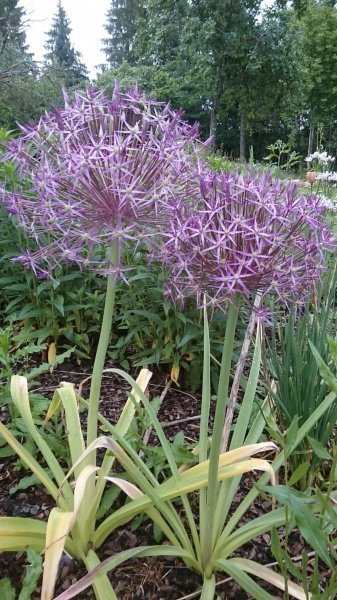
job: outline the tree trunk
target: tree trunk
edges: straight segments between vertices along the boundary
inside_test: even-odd
[[[216,115],[216,105],[214,104],[210,114],[210,125],[209,134],[212,139],[212,141],[209,147],[213,152],[215,151],[216,131],[217,124]]]
[[[246,113],[244,109],[241,114],[240,123],[240,162],[244,162],[246,158]]]
[[[312,122],[310,122],[309,138],[308,145],[308,156],[310,156],[313,152],[313,148],[315,131]]]

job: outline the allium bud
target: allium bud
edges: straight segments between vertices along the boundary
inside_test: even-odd
[[[308,171],[306,175],[306,181],[310,184],[312,185],[316,180],[317,176],[317,173],[314,171]]]

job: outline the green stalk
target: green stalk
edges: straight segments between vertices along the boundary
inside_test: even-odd
[[[101,574],[93,580],[92,585],[95,594],[96,600],[105,600],[109,597],[109,600],[118,600],[113,588],[106,574]],[[101,564],[101,562],[98,557],[93,550],[90,550],[87,555],[83,557],[83,560],[87,569],[88,573],[92,571],[96,567]]]
[[[116,285],[117,280],[115,275],[109,275],[107,279],[107,289],[101,329],[93,369],[89,401],[87,433],[87,446],[97,438],[98,420],[98,413],[102,378],[106,355],[110,339],[115,301]],[[119,259],[119,241],[114,240],[111,250],[111,259],[110,263],[113,265],[118,265]],[[90,464],[95,464],[95,453],[93,452],[91,456]]]
[[[223,426],[224,422],[230,374],[234,344],[235,334],[238,315],[238,307],[231,303],[228,312],[225,337],[222,356],[217,398],[216,408],[209,461],[209,471],[207,491],[206,511],[204,517],[206,526],[205,537],[203,548],[203,564],[205,568],[210,560],[212,553],[212,546],[213,534],[216,527],[214,519],[218,489],[218,482],[217,478],[218,474],[219,456]],[[206,577],[211,575],[205,572]]]
[[[230,451],[248,443],[245,439],[251,414],[257,386],[259,380],[259,376],[261,361],[261,329],[258,325],[254,353],[246,388],[232,436],[231,440]],[[220,490],[218,494],[215,516],[215,521],[218,525],[219,532],[222,531],[235,494],[237,490],[239,480],[234,479],[230,481],[223,481],[220,485]],[[252,439],[251,443],[257,443],[258,437]],[[214,545],[217,540],[213,540]]]
[[[200,597],[200,600],[213,600],[214,598],[216,583],[215,577],[212,573],[212,575],[209,579],[205,577],[203,581],[203,585]]]
[[[210,345],[208,321],[206,308],[204,305],[204,324],[203,365],[202,391],[201,412],[199,440],[199,464],[207,460],[208,433],[210,406],[211,391],[210,374]],[[207,522],[203,519],[206,509],[207,489],[200,489],[199,496],[199,511],[200,539],[201,547],[204,547],[205,533],[207,526]]]

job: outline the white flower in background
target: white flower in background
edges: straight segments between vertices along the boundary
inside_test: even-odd
[[[317,173],[316,180],[319,181],[323,181],[336,183],[337,181],[337,172],[331,172],[325,171],[327,172]]]
[[[318,195],[318,197],[322,205],[326,207],[328,210],[337,211],[337,199],[328,198],[328,197],[322,194],[320,195]]]
[[[306,157],[305,161],[309,164],[313,163],[314,162],[319,166],[326,166],[331,163],[334,162],[335,158],[330,155],[325,151],[320,152],[317,150],[312,154],[307,157]]]
[[[312,162],[314,160],[318,159],[320,155],[321,154],[317,151],[307,157],[305,160],[307,162]]]

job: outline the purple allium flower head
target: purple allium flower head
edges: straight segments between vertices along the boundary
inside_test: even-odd
[[[105,274],[120,271],[120,265],[113,266],[96,251],[105,241],[109,246],[114,240],[135,239],[139,234],[148,237],[161,222],[167,221],[170,199],[193,193],[192,168],[195,169],[191,155],[197,149],[198,127],[189,125],[181,119],[181,114],[172,112],[169,107],[154,100],[147,100],[135,86],[126,93],[121,93],[116,85],[112,99],[107,99],[102,92],[92,89],[82,94],[78,92],[72,102],[65,93],[65,107],[41,117],[39,123],[21,127],[21,136],[9,142],[5,159],[16,161],[24,181],[24,188],[13,193],[2,190],[3,203],[8,212],[14,215],[27,234],[35,239],[39,249],[34,253],[28,253],[17,259],[44,276],[63,261],[75,263],[81,268],[88,266]]]
[[[196,296],[200,305],[205,293],[211,306],[224,305],[235,300],[238,294],[249,302],[252,293],[259,293],[263,297],[272,293],[282,302],[301,302],[317,281],[324,266],[324,250],[334,246],[333,237],[324,220],[325,209],[316,195],[300,195],[295,185],[272,179],[268,173],[262,176],[252,173],[243,176],[236,173],[217,174],[206,170],[200,165],[198,177],[200,190],[199,202],[189,207],[178,199],[175,204],[170,233],[164,236],[164,242],[157,258],[166,265],[169,275],[169,293],[174,300],[182,302],[188,297]]]

